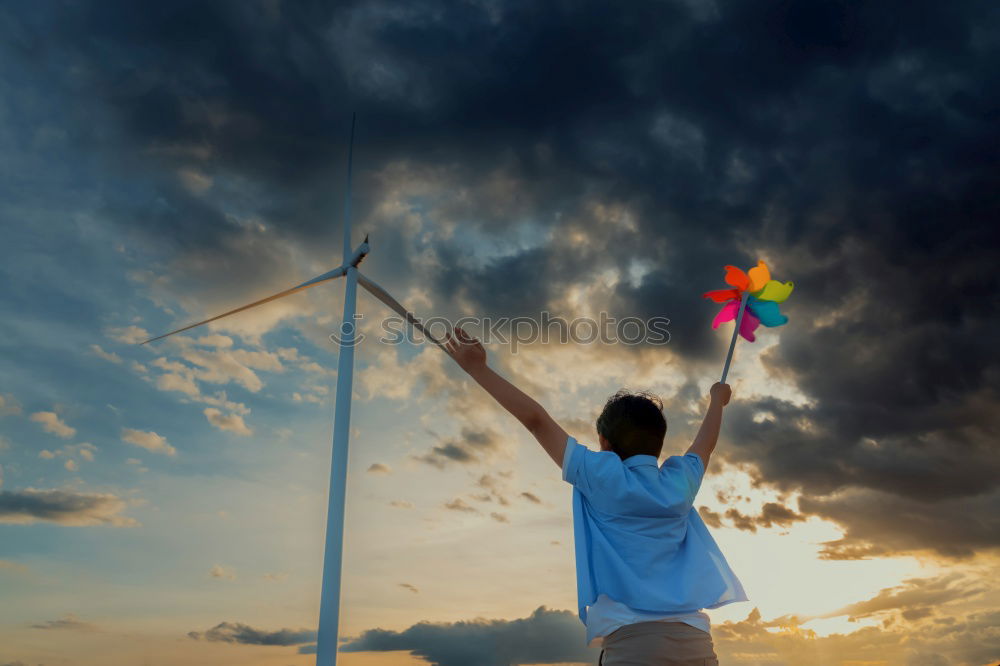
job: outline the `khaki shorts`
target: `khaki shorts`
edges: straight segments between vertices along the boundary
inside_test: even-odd
[[[599,658],[598,666],[718,666],[711,635],[697,628],[682,622],[647,621],[625,625],[605,637],[604,646]]]

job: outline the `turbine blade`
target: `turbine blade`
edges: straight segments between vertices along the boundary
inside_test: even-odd
[[[421,321],[417,318],[381,287],[358,271],[358,281],[361,286],[391,309],[402,316],[429,339],[443,350],[447,351],[442,341],[437,338],[424,327]]]
[[[292,288],[210,318],[147,340],[141,343],[143,345],[202,325],[283,297],[311,287],[326,281],[343,276],[346,272],[345,266],[341,266]]]

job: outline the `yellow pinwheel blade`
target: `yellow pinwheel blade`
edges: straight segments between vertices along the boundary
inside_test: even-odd
[[[783,283],[775,280],[769,280],[763,287],[760,292],[752,294],[759,300],[780,303],[784,302],[790,295],[794,287],[791,281]]]

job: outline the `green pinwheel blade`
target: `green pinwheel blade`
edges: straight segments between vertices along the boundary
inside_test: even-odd
[[[782,303],[789,297],[794,287],[791,281],[783,283],[776,280],[769,280],[761,290],[752,294],[753,297],[761,301],[767,301],[777,303]]]

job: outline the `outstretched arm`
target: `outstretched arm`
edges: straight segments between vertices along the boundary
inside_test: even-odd
[[[467,334],[459,326],[445,343],[445,347],[454,360],[503,407],[522,423],[542,446],[555,463],[561,467],[568,435],[549,415],[541,405],[487,366],[486,353],[480,342]]]
[[[710,457],[715,448],[720,431],[723,411],[723,407],[728,404],[731,397],[731,387],[727,384],[722,384],[717,382],[710,389],[710,405],[699,430],[687,453],[697,453],[702,460],[704,468],[707,468]]]

